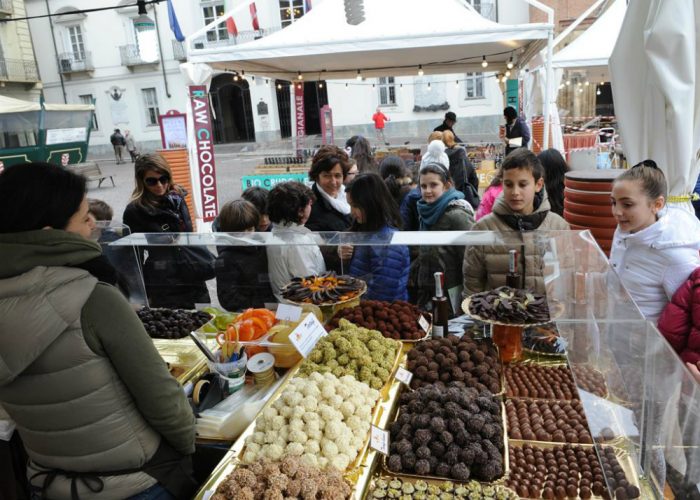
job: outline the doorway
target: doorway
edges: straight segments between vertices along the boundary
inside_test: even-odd
[[[222,74],[215,77],[212,81],[210,93],[215,116],[213,120],[214,128],[214,137],[215,143],[247,142],[255,142],[255,131],[249,85],[246,80],[233,81],[231,74]]]
[[[318,82],[304,82],[304,103],[306,135],[317,135],[321,133],[321,120],[320,111],[321,107],[328,104],[328,98],[325,80]],[[275,83],[276,89],[281,137],[287,138],[292,136],[293,116],[291,102],[291,93],[295,90],[290,88],[291,84],[289,81],[277,80]]]
[[[612,90],[610,82],[605,82],[607,83],[597,85],[597,91],[601,93],[596,95],[596,110],[595,112],[597,116],[615,116]]]

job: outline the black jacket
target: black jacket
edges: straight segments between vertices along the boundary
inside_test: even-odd
[[[530,131],[526,123],[521,117],[517,117],[512,124],[506,123],[505,130],[505,135],[507,139],[522,137],[522,147],[527,147],[531,138]],[[506,154],[518,148],[516,147],[506,146]]]
[[[455,141],[459,143],[460,143],[464,142],[459,138],[451,127],[447,125],[445,121],[442,121],[444,122],[440,125],[434,128],[434,131],[438,131],[443,132],[447,130],[448,130],[453,133]]]
[[[193,309],[196,303],[211,303],[210,297],[204,279],[188,279],[183,275],[181,266],[183,248],[175,246],[149,246],[140,250],[141,259],[146,290],[150,306]],[[188,209],[184,199],[180,194],[172,192],[165,196],[159,207],[147,207],[133,202],[126,206],[123,216],[123,222],[131,228],[132,233],[165,233],[192,232],[193,228]],[[172,243],[172,235],[152,237],[154,243]],[[144,262],[144,250],[148,250],[148,256]]]
[[[350,226],[352,221],[350,215],[345,215],[336,210],[323,196],[320,192],[318,186],[314,183],[312,190],[316,198],[312,206],[309,218],[305,226],[312,231],[327,231],[340,232],[347,231]],[[320,248],[322,253],[328,270],[333,270],[337,272],[342,272],[342,265],[335,246],[321,246]]]
[[[219,254],[215,263],[215,268],[217,287],[217,295],[221,306],[230,311],[240,311],[249,307],[264,308],[266,303],[273,303],[277,302],[272,292],[268,272],[266,248],[262,246],[229,246],[227,247],[219,247]]]
[[[473,166],[468,160],[465,149],[460,146],[455,146],[445,150],[449,160],[449,171],[456,189],[464,194],[466,199],[475,210],[478,206],[480,201],[478,192],[479,184],[478,177]]]

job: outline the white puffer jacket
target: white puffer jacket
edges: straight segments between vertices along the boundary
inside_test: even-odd
[[[694,269],[700,266],[700,223],[695,216],[681,209],[675,208],[666,208],[657,222],[641,231],[632,234],[619,229],[615,231],[610,258],[610,263],[615,271],[646,319],[655,323],[675,291],[689,276]]]

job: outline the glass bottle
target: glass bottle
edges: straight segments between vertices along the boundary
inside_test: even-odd
[[[443,284],[444,274],[441,272],[434,272],[435,286],[435,295],[432,299],[433,309],[433,323],[432,336],[435,338],[442,338],[448,334],[449,304],[447,298],[443,291]]]

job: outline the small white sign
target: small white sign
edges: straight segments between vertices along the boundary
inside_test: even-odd
[[[402,367],[398,367],[395,377],[398,380],[408,386],[410,383],[412,379],[413,374],[409,371]]]
[[[281,321],[288,321],[295,322],[299,321],[302,313],[302,307],[286,304],[278,304],[276,311],[276,318]]]
[[[429,327],[429,322],[428,322],[423,314],[420,314],[418,321],[419,326],[422,328],[425,333],[428,333]]]
[[[46,132],[46,145],[50,145],[85,141],[87,131],[85,127],[74,127],[76,128],[52,129],[48,129]]]
[[[313,313],[309,313],[302,321],[292,332],[289,337],[292,344],[305,359],[321,337],[326,336],[327,332],[323,326]]]
[[[389,455],[389,449],[390,437],[389,432],[372,425],[371,428],[370,447],[375,450],[385,455]]]

